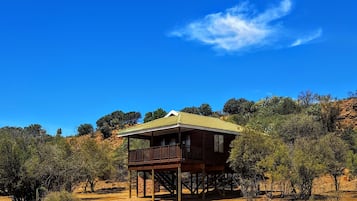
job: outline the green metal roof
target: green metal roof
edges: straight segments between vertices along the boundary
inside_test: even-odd
[[[119,136],[128,136],[138,134],[143,134],[151,132],[167,130],[182,127],[180,128],[205,130],[218,132],[232,134],[238,134],[243,132],[243,127],[232,123],[221,120],[221,119],[193,114],[182,112],[171,111],[168,115],[162,118],[158,119],[145,123],[136,125],[136,126],[128,128],[124,130],[119,131]]]

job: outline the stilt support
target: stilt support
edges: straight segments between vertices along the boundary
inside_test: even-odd
[[[152,201],[155,201],[155,172],[153,168],[152,170],[152,187],[151,185],[152,191]]]
[[[138,198],[139,190],[138,185],[139,181],[138,183],[139,175],[139,171],[136,171],[136,198]]]
[[[202,197],[203,201],[205,198],[205,187],[206,189],[205,184],[205,178],[206,176],[205,169],[203,169],[202,174]]]
[[[128,185],[129,193],[129,197],[130,199],[132,195],[131,192],[132,188],[131,190],[131,170],[129,170],[128,173]]]
[[[178,201],[182,201],[182,176],[181,171],[181,167],[179,164],[178,168],[177,179],[177,199]]]

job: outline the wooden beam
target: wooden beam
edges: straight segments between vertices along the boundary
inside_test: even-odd
[[[204,181],[206,176],[205,169],[203,169],[202,172],[202,198],[204,201],[205,197],[205,182]]]
[[[152,192],[152,201],[155,201],[155,171],[156,170],[152,169],[152,186],[151,184]]]
[[[196,176],[196,190],[198,196],[199,193],[199,174],[197,171]]]
[[[131,172],[129,169],[128,174],[128,182],[129,196],[130,200],[132,196],[131,191],[132,190],[131,187]]]
[[[178,131],[178,141],[180,149],[182,148],[182,140],[181,129],[179,126]]]
[[[140,172],[136,171],[136,198],[138,198],[139,190],[138,186],[139,184],[138,177],[139,179],[139,173]]]
[[[178,172],[177,175],[177,201],[182,201],[182,176],[181,171],[181,167],[179,164],[177,171]]]
[[[130,148],[130,136],[128,136],[127,141],[127,148],[129,154]]]
[[[173,170],[177,170],[177,168],[179,164],[178,163],[175,163],[171,164],[159,165],[155,165],[141,166],[129,167],[129,170],[135,170],[146,171],[144,170],[148,171],[152,169],[161,170],[159,169]]]
[[[146,176],[146,172],[144,170],[143,174],[144,172],[143,179],[144,180],[143,187],[143,192],[145,198],[146,196],[146,178],[147,180]]]
[[[150,143],[150,147],[152,147],[154,142],[154,140],[153,136],[154,132],[152,130],[151,134]]]

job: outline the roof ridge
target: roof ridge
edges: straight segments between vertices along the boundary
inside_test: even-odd
[[[180,124],[181,122],[181,116],[182,118],[181,112],[178,112],[178,118],[177,123]]]

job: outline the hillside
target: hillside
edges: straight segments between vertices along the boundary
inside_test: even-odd
[[[337,116],[339,126],[344,129],[348,128],[352,128],[355,130],[357,130],[357,98],[352,98],[350,99],[338,101],[339,109],[339,113],[338,118]]]

